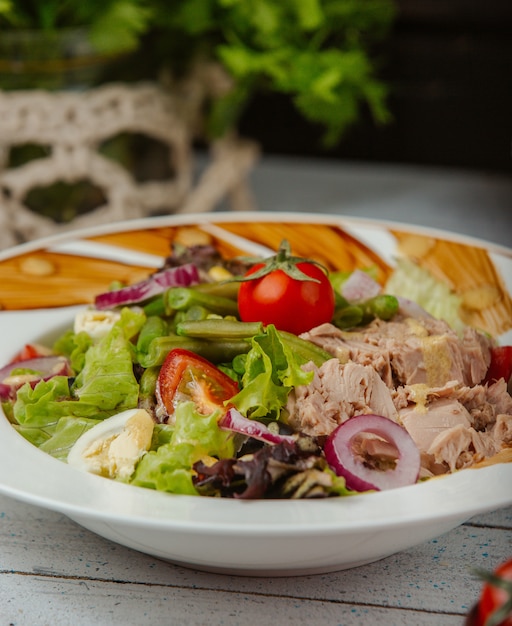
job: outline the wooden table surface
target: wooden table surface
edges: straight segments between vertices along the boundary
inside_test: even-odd
[[[512,555],[512,507],[475,517],[447,534],[377,562],[350,570],[322,575],[278,578],[228,576],[201,572],[174,565],[114,544],[89,532],[62,515],[0,496],[0,626],[121,625],[168,624],[190,625],[275,625],[319,624],[353,626],[376,624],[387,626],[463,626],[465,615],[477,598],[481,585],[471,572],[474,567],[490,569]],[[264,159],[253,174],[254,193],[262,210],[318,211],[396,220],[442,228],[480,237],[506,245],[512,245],[511,226],[512,180],[481,174],[348,164]]]
[[[465,614],[478,595],[480,584],[472,575],[471,567],[492,567],[512,553],[512,508],[477,517],[443,536],[375,563],[350,570],[322,575],[280,578],[236,577],[199,572],[170,564],[112,543],[85,530],[62,515],[0,497],[1,542],[0,555],[0,621],[2,625],[26,626],[175,624],[180,625],[309,625],[462,626]]]

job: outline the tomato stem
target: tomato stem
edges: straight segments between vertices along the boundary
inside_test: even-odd
[[[319,280],[306,274],[296,266],[300,263],[307,263],[318,266],[327,274],[328,272],[327,268],[320,263],[312,259],[295,256],[292,255],[290,245],[287,240],[283,240],[280,245],[275,255],[264,259],[242,257],[245,262],[262,265],[259,269],[249,275],[241,276],[237,276],[229,281],[245,282],[259,279],[267,275],[276,270],[280,270],[295,280],[302,281],[307,281],[319,283]]]

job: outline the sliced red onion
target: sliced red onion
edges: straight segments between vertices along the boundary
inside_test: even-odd
[[[73,373],[69,363],[65,357],[53,355],[34,358],[21,361],[12,362],[0,369],[0,399],[5,400],[12,398],[14,394],[25,382],[29,382],[33,387],[42,380],[48,380],[53,377],[60,375],[69,376]],[[25,369],[33,371],[35,374],[19,375],[11,373],[17,369]]]
[[[400,296],[396,296],[399,304],[399,313],[407,317],[418,319],[429,318],[433,318],[433,316],[429,313],[420,305],[414,301]]]
[[[100,310],[112,308],[117,306],[138,303],[163,292],[168,288],[177,286],[182,287],[186,287],[199,282],[200,278],[198,268],[193,264],[187,264],[180,266],[166,269],[154,274],[147,279],[120,289],[103,293],[97,296],[95,300],[95,307]]]
[[[336,474],[345,478],[347,487],[356,491],[379,490],[385,490],[413,484],[417,481],[420,468],[420,453],[415,443],[405,429],[388,418],[381,416],[371,414],[354,416],[336,428],[327,439],[324,447],[324,451],[327,461]],[[356,437],[366,433],[376,435],[396,448],[398,455],[394,469],[382,470],[368,467],[355,454],[352,445]]]
[[[244,417],[240,412],[233,408],[231,408],[223,415],[218,424],[221,429],[229,430],[272,444],[278,444],[286,441],[294,443],[296,439],[290,436],[276,434],[272,432],[263,424],[255,420]]]
[[[350,275],[341,287],[341,295],[350,303],[356,303],[365,301],[376,296],[381,292],[381,285],[365,272],[356,268]]]

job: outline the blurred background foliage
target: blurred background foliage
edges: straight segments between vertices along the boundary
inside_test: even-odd
[[[204,118],[209,137],[217,136],[230,127],[259,142],[264,153],[299,156],[319,156],[355,160],[448,166],[510,173],[512,126],[512,4],[509,0],[442,0],[188,0],[0,0],[0,89],[16,83],[10,70],[19,70],[23,37],[28,32],[69,33],[63,56],[73,57],[73,36],[85,31],[88,45],[100,56],[111,60],[107,72],[90,71],[88,77],[93,81],[159,79],[167,72],[178,78],[185,75],[198,60],[218,62],[231,81],[232,89],[208,101]],[[39,60],[51,47],[46,39],[39,47],[32,42],[28,47]],[[17,43],[10,43],[10,36],[17,35]]]
[[[78,0],[0,0],[0,34],[5,43],[7,33],[32,31],[41,32],[50,37],[70,29],[85,29],[88,43],[99,55],[120,56],[120,62],[102,79],[140,80],[158,78],[165,69],[177,77],[185,75],[196,62],[218,62],[231,80],[232,88],[220,97],[211,99],[206,112],[208,137],[219,136],[236,126],[257,93],[277,93],[287,98],[301,118],[322,128],[323,145],[332,146],[339,142],[346,131],[358,118],[362,107],[367,108],[376,124],[387,122],[391,117],[386,103],[387,87],[379,77],[379,59],[374,53],[376,44],[385,38],[394,18],[396,8],[392,0],[238,0]]]

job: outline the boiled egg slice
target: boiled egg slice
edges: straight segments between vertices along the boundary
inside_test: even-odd
[[[121,317],[120,313],[116,311],[102,311],[90,309],[76,313],[74,324],[74,333],[84,332],[88,334],[92,339],[96,341],[104,337],[111,330],[113,326]]]
[[[75,443],[68,454],[67,460],[68,464],[91,473],[110,478],[116,478],[122,480],[128,480],[133,473],[137,463],[150,448],[154,426],[154,421],[148,412],[143,409],[130,409],[106,419],[85,432]]]

